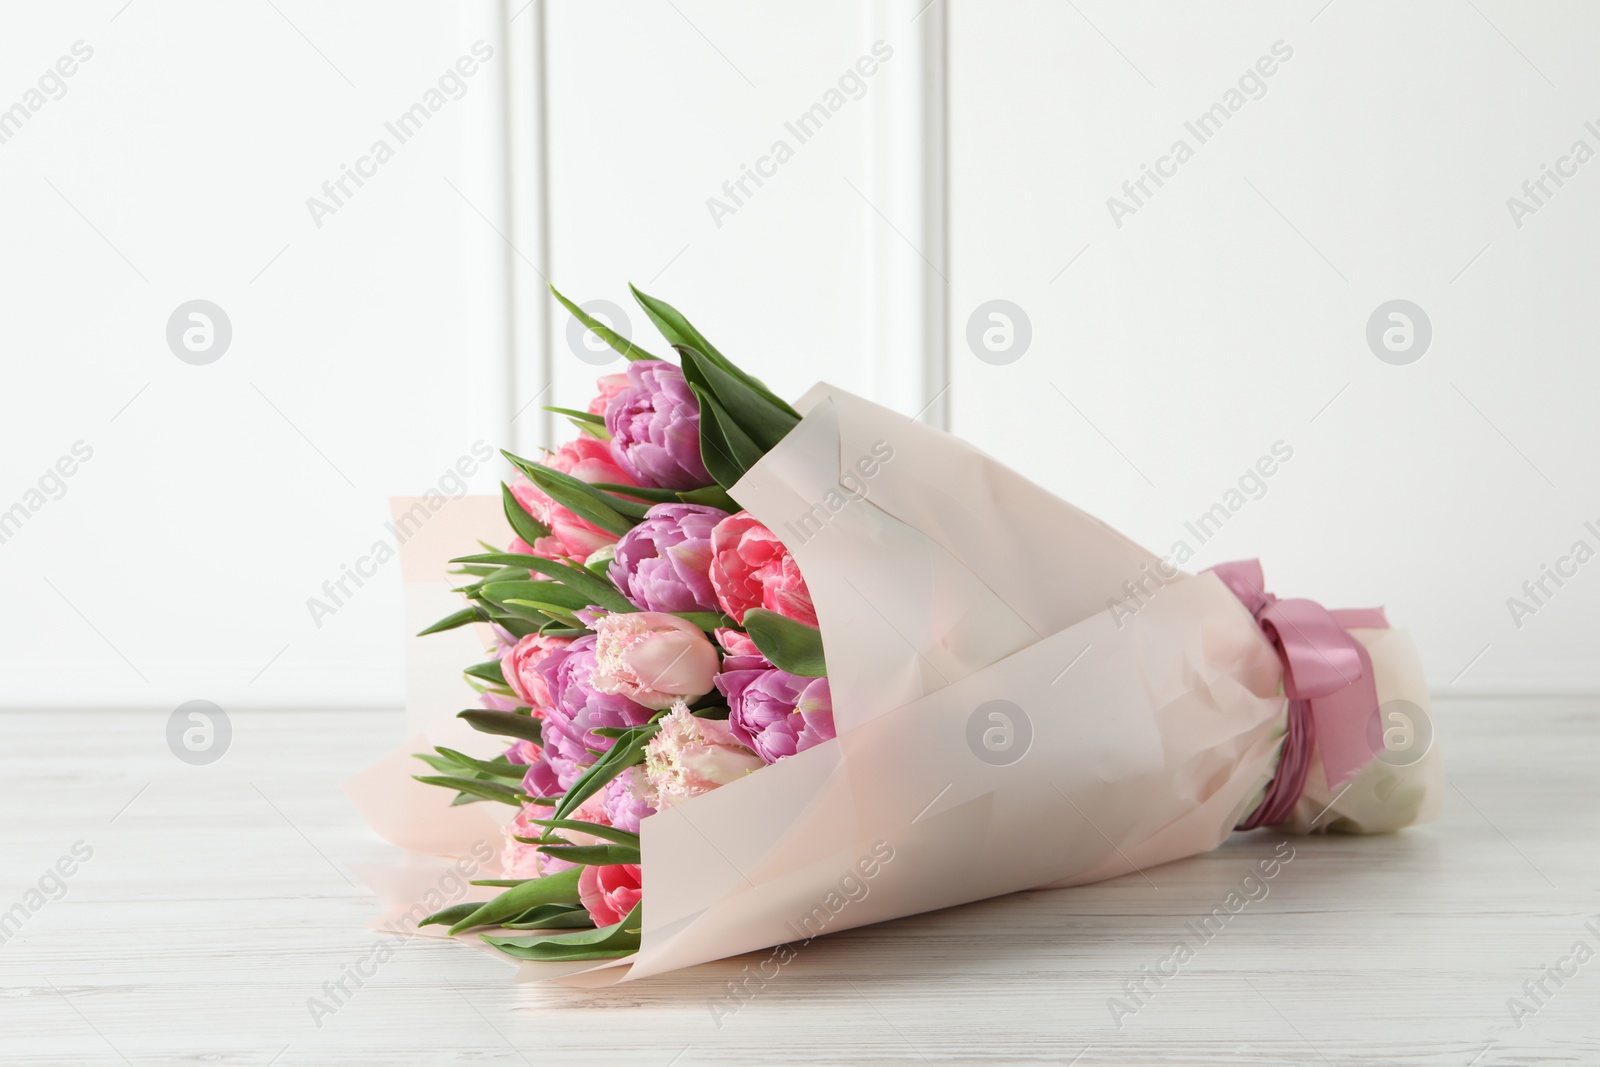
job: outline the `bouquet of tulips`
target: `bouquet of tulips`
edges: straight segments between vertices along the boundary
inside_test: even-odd
[[[577,437],[537,460],[506,454],[518,475],[501,490],[507,528],[490,550],[458,557],[467,605],[424,633],[478,624],[494,643],[492,657],[465,670],[483,703],[458,717],[507,746],[489,759],[441,746],[421,755],[441,805],[505,804],[499,876],[473,883],[498,892],[426,914],[419,924],[474,934],[543,975],[596,984],[645,975],[1003,893],[1105,880],[1215,847],[1236,828],[1378,832],[1434,816],[1444,781],[1428,722],[1426,686],[1409,639],[1376,609],[1346,613],[1268,594],[1254,560],[1189,575],[955,438],[824,384],[792,406],[724,356],[671,305],[633,291],[678,358],[659,359],[555,295],[584,325],[628,360],[625,372],[604,376],[587,410],[552,408],[576,425]]]
[[[437,771],[418,780],[456,791],[454,802],[497,801],[516,807],[500,862],[507,890],[486,903],[459,905],[424,919],[460,931],[488,926],[536,932],[487,940],[508,954],[538,961],[619,957],[639,948],[642,895],[640,821],[836,736],[815,608],[795,560],[776,537],[726,492],[801,420],[794,409],[718,353],[668,304],[634,293],[680,355],[681,366],[656,357],[616,334],[556,292],[562,304],[630,361],[626,372],[604,376],[587,411],[549,408],[572,421],[579,436],[537,461],[505,453],[519,475],[501,488],[510,537],[506,550],[464,556],[456,561],[473,580],[460,590],[471,603],[429,631],[488,622],[497,640],[494,659],[468,668],[486,707],[460,713],[474,728],[512,741],[500,758],[483,762],[446,748],[418,756]]]

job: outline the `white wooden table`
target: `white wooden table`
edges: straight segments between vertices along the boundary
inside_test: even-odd
[[[370,835],[338,785],[401,741],[399,712],[235,713],[232,749],[212,766],[185,766],[165,746],[166,712],[4,714],[0,763],[4,909],[22,902],[26,919],[0,948],[0,1061],[9,1064],[618,1064],[689,1067],[704,1064],[1450,1064],[1600,1063],[1600,957],[1535,1001],[1522,988],[1582,943],[1600,953],[1600,701],[1489,700],[1445,702],[1437,714],[1451,788],[1443,821],[1391,837],[1302,839],[1265,897],[1241,912],[1118,1028],[1107,1003],[1146,967],[1167,958],[1185,923],[1208,913],[1281,837],[1241,834],[1215,853],[1137,875],[1091,888],[1024,894],[814,940],[738,1013],[718,1021],[708,1005],[754,956],[596,992],[512,983],[510,965],[453,943],[410,940],[334,1015],[315,1025],[306,1001],[373,949],[375,903],[345,864],[393,861],[397,851]],[[93,850],[54,900],[25,895],[79,840]],[[1507,1001],[1516,996],[1538,1011],[1515,1027]]]

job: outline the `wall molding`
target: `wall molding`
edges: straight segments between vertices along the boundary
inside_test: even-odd
[[[553,379],[551,361],[552,300],[547,289],[550,269],[547,110],[547,13],[545,0],[501,0],[507,22],[505,75],[503,79],[507,176],[507,280],[509,288],[510,338],[505,365],[506,431],[502,439],[520,455],[530,455],[551,442],[552,416],[541,405],[551,402],[544,394]]]
[[[863,205],[864,225],[869,227],[868,255],[869,303],[874,312],[874,352],[878,401],[941,428],[949,427],[948,258],[948,189],[946,69],[947,5],[935,0],[881,0],[867,8],[868,41],[885,40],[894,50],[895,75],[875,85],[864,149],[870,205]],[[877,215],[878,210],[894,223],[892,227]]]

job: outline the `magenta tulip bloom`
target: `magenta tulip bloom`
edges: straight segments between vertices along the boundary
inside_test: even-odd
[[[530,796],[550,796],[565,791],[596,758],[611,747],[615,740],[591,732],[596,729],[638,726],[647,723],[654,712],[620,694],[601,693],[592,685],[596,661],[594,635],[586,635],[544,657],[536,669],[545,681],[551,699],[542,721],[543,746],[540,759],[531,766],[523,779]]]
[[[716,686],[729,701],[730,713],[728,723],[736,739],[756,752],[765,762],[770,764],[833,738],[835,734],[828,679],[799,676],[774,668],[768,669],[726,671],[717,677]]]
[[[604,422],[612,437],[610,449],[618,464],[642,486],[680,490],[702,487],[713,483],[700,456],[699,405],[678,366],[659,360],[631,362],[627,371],[629,386],[616,392],[607,402]]]
[[[650,508],[644,520],[623,536],[617,544],[609,570],[610,579],[630,601],[642,610],[660,612],[714,612],[719,610],[709,573],[711,562],[711,532],[728,513],[714,507],[682,503],[662,503]]]

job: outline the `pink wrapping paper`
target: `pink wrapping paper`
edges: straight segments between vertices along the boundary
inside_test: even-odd
[[[645,895],[641,949],[625,960],[569,964],[522,963],[520,977],[600,986],[1021,889],[1068,886],[1115,877],[1216,847],[1258,801],[1272,773],[1286,724],[1280,662],[1248,612],[1214,575],[1180,575],[1157,590],[1132,618],[1117,619],[1108,604],[1158,563],[1155,556],[963,442],[847,393],[819,384],[798,405],[806,418],[730,491],[735,499],[786,542],[807,578],[823,633],[839,737],[646,820],[641,826]],[[1404,768],[1374,760],[1340,791],[1329,791],[1318,766],[1285,829],[1388,830],[1437,815],[1443,783],[1436,747]],[[448,809],[448,792],[406,796],[403,814],[377,800],[392,776],[416,773],[391,766],[368,775],[352,792],[384,837],[408,848],[446,856],[463,854],[483,825],[456,814],[493,805]],[[1354,630],[1372,657],[1380,702],[1401,698],[1429,708],[1420,666],[1404,630]],[[447,662],[431,647],[421,650],[428,669],[455,678],[470,655]],[[477,538],[501,540],[498,525],[449,532],[462,552]]]

